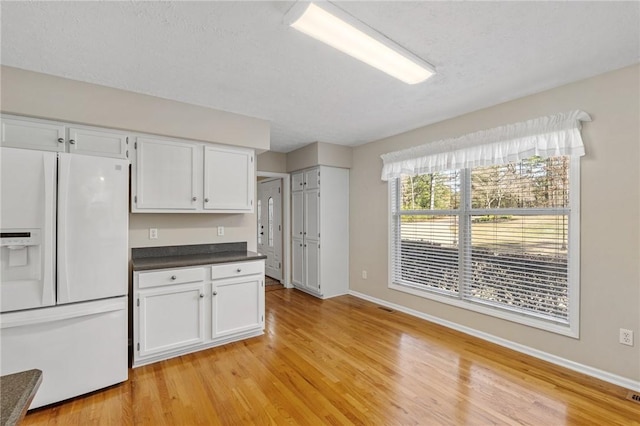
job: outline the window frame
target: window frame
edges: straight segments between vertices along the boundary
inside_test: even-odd
[[[400,250],[394,246],[396,231],[396,217],[400,217],[399,211],[400,185],[400,177],[388,180],[388,288],[468,310],[574,338],[579,338],[580,298],[580,156],[570,156],[569,171],[569,214],[567,263],[568,287],[568,311],[567,324],[546,319],[536,318],[534,314],[519,313],[475,302],[464,298],[464,292],[461,285],[457,295],[452,295],[416,285],[394,281],[395,255]],[[470,188],[464,188],[460,202],[460,210],[449,211],[462,216],[462,212],[476,209],[470,209]],[[468,181],[465,176],[470,174],[471,169],[460,169],[461,175],[461,187],[466,186]],[[535,210],[523,208],[517,211]]]

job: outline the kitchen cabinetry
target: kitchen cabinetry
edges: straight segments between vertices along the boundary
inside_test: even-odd
[[[197,198],[201,191],[198,178],[202,174],[198,169],[198,152],[200,148],[198,144],[143,138],[137,138],[135,146],[136,156],[134,170],[132,174],[132,211],[148,211],[157,209],[178,211],[187,210],[195,211],[202,202]]]
[[[219,146],[204,146],[204,209],[208,211],[227,212],[253,212],[255,176],[253,161],[254,150]]]
[[[53,121],[14,116],[3,115],[1,119],[2,133],[1,145],[7,147],[41,150],[118,158],[128,158],[129,134],[113,130],[67,124]]]
[[[326,298],[348,293],[348,270],[349,170],[323,166],[292,173],[292,281],[295,287],[319,297]]]
[[[255,172],[254,159],[254,151],[246,148],[222,146],[185,141],[144,138],[138,137],[134,146],[136,154],[132,169],[132,212],[185,213],[253,213]]]
[[[262,328],[264,323],[264,262],[249,262],[226,265],[212,266],[212,338],[218,338]]]
[[[192,267],[160,269],[134,272],[134,349],[133,366],[135,367],[243,339],[264,334],[264,260],[259,260]]]

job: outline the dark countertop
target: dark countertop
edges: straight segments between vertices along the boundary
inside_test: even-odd
[[[266,256],[258,253],[246,250],[246,242],[242,243],[229,243],[196,245],[137,248],[132,249],[132,266],[134,271],[192,266],[266,259]]]
[[[7,375],[0,377],[0,426],[18,425],[24,417],[42,381],[42,370],[33,369],[22,372]]]

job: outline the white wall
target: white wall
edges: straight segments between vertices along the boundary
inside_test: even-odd
[[[640,335],[640,67],[636,65],[465,115],[354,148],[350,188],[350,288],[355,291],[446,320],[640,383],[640,336],[633,348],[618,343],[618,330],[622,327],[634,330],[636,337]],[[592,116],[593,122],[584,124],[582,133],[587,154],[581,162],[581,332],[578,340],[443,304],[388,288],[388,211],[387,184],[380,179],[382,165],[381,154],[429,142],[550,114],[581,108]],[[364,269],[368,270],[369,280],[363,280],[360,273]]]

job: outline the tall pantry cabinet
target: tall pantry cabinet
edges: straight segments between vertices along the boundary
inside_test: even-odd
[[[348,293],[349,231],[349,170],[345,169],[325,166],[318,166],[312,168],[292,173],[292,281],[295,287],[318,297],[327,298]]]

